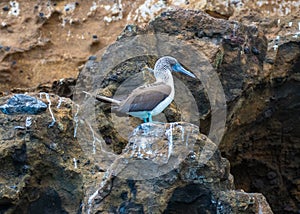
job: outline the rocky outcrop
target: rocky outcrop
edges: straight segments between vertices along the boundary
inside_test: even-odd
[[[268,204],[261,194],[247,193],[233,190],[233,179],[229,172],[229,162],[225,159],[221,157],[216,145],[205,136],[199,133],[199,128],[194,125],[186,123],[154,124],[149,123],[140,125],[134,132],[130,138],[127,146],[124,151],[109,168],[106,175],[103,179],[99,188],[90,197],[86,199],[87,203],[85,210],[89,213],[105,212],[120,213],[214,213],[272,213]]]
[[[229,172],[229,162],[221,157],[216,145],[205,136],[199,133],[199,127],[188,123],[154,124],[141,124],[132,135],[122,155],[114,155],[106,156],[102,147],[97,144],[93,153],[94,145],[90,144],[86,147],[79,138],[79,132],[87,134],[85,142],[92,138],[92,132],[86,133],[85,129],[92,130],[90,125],[80,117],[72,116],[72,110],[78,112],[76,105],[66,98],[61,98],[55,95],[43,93],[30,95],[47,104],[47,112],[32,114],[0,114],[1,126],[1,152],[0,161],[4,167],[1,173],[1,194],[0,200],[2,213],[33,213],[37,211],[45,213],[74,213],[81,212],[94,213],[101,210],[109,212],[114,211],[121,213],[140,212],[158,212],[171,213],[175,210],[189,210],[193,212],[207,211],[214,214],[218,210],[223,213],[258,213],[262,211],[268,213],[272,212],[262,194],[247,193],[234,190],[233,178]],[[9,97],[2,97],[0,103],[5,103]]]
[[[294,18],[291,28],[287,18],[281,25],[268,31],[265,24],[252,25],[244,25],[238,22],[215,19],[199,11],[178,10],[163,13],[145,28],[141,28],[137,26],[127,26],[119,39],[120,43],[129,38],[151,34],[166,34],[188,42],[197,50],[201,50],[216,70],[222,83],[228,106],[225,137],[219,146],[223,155],[229,159],[233,167],[232,172],[236,178],[236,184],[238,188],[251,192],[263,192],[276,213],[288,212],[293,213],[298,211],[298,198],[297,194],[298,182],[296,174],[298,162],[294,157],[299,141],[297,136],[298,118],[290,115],[298,115],[298,90],[299,38],[297,32],[296,20]],[[143,66],[153,66],[153,57],[146,57],[142,58],[135,58],[117,66],[103,79],[102,85],[97,85],[98,92],[107,96],[113,96],[126,77],[142,70]],[[195,97],[201,117],[200,130],[208,135],[211,123],[211,111],[208,98],[203,89],[203,85],[195,80],[194,82],[184,82]],[[99,130],[105,130],[107,142],[115,146],[122,141],[125,146],[126,142],[115,130],[111,122],[99,125]],[[99,114],[99,121],[111,121],[108,116],[111,112],[110,106],[99,104],[98,110],[106,112]],[[181,117],[175,105],[164,112],[168,121]],[[95,61],[93,65],[87,68],[96,73],[99,65]],[[284,36],[275,36],[281,28]],[[113,48],[107,51],[107,55],[113,52]],[[253,22],[261,19],[254,16]],[[279,26],[288,26],[283,29]],[[121,152],[117,147],[115,151]],[[113,135],[118,137],[111,139]],[[115,45],[120,49],[122,46]]]
[[[267,198],[275,213],[295,213],[299,212],[299,180],[297,176],[297,171],[299,171],[298,162],[295,156],[299,151],[300,140],[298,132],[299,119],[293,115],[299,115],[299,64],[300,56],[299,17],[293,16],[278,17],[277,19],[271,19],[259,13],[251,13],[247,20],[240,16],[235,18],[244,22],[255,23],[265,34],[268,39],[268,50],[263,65],[264,72],[265,76],[258,85],[245,92],[245,96],[241,98],[236,107],[235,114],[229,122],[228,129],[220,148],[223,152],[223,155],[230,160],[232,167],[232,172],[236,178],[235,183],[237,188],[241,188],[247,191],[258,191],[263,193]]]
[[[153,21],[145,29],[137,26],[127,26],[117,42],[108,48],[102,58],[100,54],[98,60],[89,62],[81,72],[76,86],[78,91],[88,90],[108,96],[126,96],[126,91],[134,88],[146,81],[152,81],[143,70],[144,66],[153,68],[155,60],[162,55],[172,55],[181,59],[181,63],[194,66],[192,72],[198,72],[200,78],[189,80],[181,76],[174,74],[184,84],[195,99],[195,104],[201,114],[191,117],[194,123],[199,124],[201,119],[201,131],[208,134],[210,123],[208,119],[211,115],[211,99],[215,99],[215,105],[222,105],[225,109],[226,102],[220,102],[221,98],[214,98],[218,86],[225,97],[228,103],[234,103],[242,96],[243,92],[257,84],[259,84],[264,75],[263,64],[267,49],[267,40],[258,30],[255,26],[246,26],[234,21],[228,21],[214,18],[200,11],[178,10],[163,13]],[[123,148],[127,141],[115,132],[110,114],[111,110],[110,106],[97,103],[95,108],[105,112],[98,115],[98,128],[105,135],[107,140],[114,146],[123,142]],[[189,106],[190,100],[184,101],[185,94],[180,93],[179,87],[175,96],[175,104],[165,111],[166,121],[174,121],[185,115],[189,115],[192,109],[187,110],[184,114],[178,114],[178,107],[176,112],[176,105],[183,101],[182,106]],[[215,86],[210,82],[206,82],[207,75],[217,74],[215,78],[220,79],[222,85]],[[143,73],[133,81],[135,85],[124,86],[124,81],[130,77]],[[211,94],[206,93],[206,89],[211,89]],[[136,120],[132,118],[132,123],[137,124]],[[143,50],[146,56],[134,56],[143,54]],[[191,57],[183,57],[191,53]],[[129,60],[121,62],[125,57]],[[100,121],[110,121],[104,124]],[[119,148],[115,152],[122,152]],[[117,52],[122,49],[123,53]],[[175,86],[179,85],[178,81]]]
[[[221,154],[231,162],[231,172],[235,178],[235,187],[250,192],[260,192],[264,194],[275,213],[297,213],[299,209],[298,149],[299,105],[299,19],[296,15],[278,19],[267,17],[263,13],[250,11],[253,7],[247,3],[250,9],[235,8],[240,1],[231,1],[230,9],[222,2],[214,1],[221,6],[213,7],[207,4],[205,10],[219,20],[199,11],[179,10],[164,12],[146,27],[128,25],[118,39],[119,43],[107,48],[106,57],[118,48],[123,51],[128,50],[128,46],[122,46],[122,41],[127,41],[136,36],[163,34],[173,38],[166,46],[156,46],[165,48],[174,41],[183,41],[193,47],[193,51],[179,58],[183,61],[195,51],[201,51],[206,60],[202,69],[215,68],[222,84],[227,100],[226,132],[220,146]],[[54,96],[50,98],[56,122],[51,127],[53,120],[49,109],[44,113],[32,116],[24,115],[7,116],[1,113],[1,161],[4,167],[1,177],[1,211],[18,212],[21,207],[24,212],[40,209],[47,213],[51,209],[58,213],[63,211],[71,213],[78,211],[84,194],[82,185],[87,192],[86,197],[91,196],[99,187],[99,182],[112,162],[111,156],[115,160],[127,144],[127,135],[122,134],[121,130],[128,132],[128,122],[124,123],[116,120],[119,126],[117,131],[115,120],[110,118],[111,108],[106,104],[96,103],[95,108],[96,115],[95,132],[100,133],[103,139],[99,140],[88,124],[80,128],[89,148],[100,141],[107,151],[109,158],[102,156],[95,158],[100,150],[96,146],[86,158],[87,151],[85,146],[74,133],[78,121],[76,117],[77,108],[73,108],[73,121],[70,107],[74,103],[63,97],[62,108],[58,108],[61,98]],[[119,13],[109,14],[113,24],[102,24],[101,30],[110,28],[109,38],[90,31],[84,39],[87,43],[80,43],[82,37],[71,37],[82,34],[80,30],[86,23],[91,29],[100,22],[96,18],[103,19],[105,7],[98,7],[98,13],[92,12],[85,21],[76,15],[87,14],[92,3],[73,5],[76,9],[60,1],[56,6],[52,5],[49,15],[43,17],[49,5],[38,5],[36,9],[32,3],[22,4],[27,9],[20,12],[29,16],[21,19],[9,17],[5,7],[10,3],[0,2],[3,11],[0,15],[6,19],[1,28],[1,35],[12,41],[0,45],[1,56],[0,77],[1,86],[6,90],[16,86],[21,87],[10,90],[16,93],[40,91],[53,92],[72,99],[74,86],[80,89],[81,82],[75,83],[79,65],[83,64],[88,56],[112,41],[112,35],[119,35],[118,31],[122,26],[115,26],[113,20],[119,18]],[[215,202],[207,200],[213,196],[225,204],[224,210],[246,208],[246,211],[259,212],[259,202],[265,204],[263,197],[232,190],[232,186],[222,192],[214,193],[215,186],[196,186],[188,181],[183,186],[177,185],[182,181],[176,180],[175,192],[169,192],[167,204],[162,205],[168,213],[191,202],[195,208],[199,198],[213,209],[217,206]],[[95,85],[87,89],[109,96],[118,95],[118,89],[131,75],[144,74],[137,77],[138,83],[151,80],[151,75],[143,70],[145,66],[152,68],[159,55],[146,53],[124,61],[112,61],[110,71],[96,79]],[[199,125],[202,133],[209,134],[213,113],[209,97],[202,82],[198,80],[189,80],[175,75],[188,89],[195,98],[196,105],[200,113],[193,122]],[[127,192],[118,199],[113,209],[129,210],[143,207],[139,199],[133,197],[134,192],[139,192],[139,196],[147,197],[139,187],[144,183],[125,181],[118,178],[104,176],[104,181],[109,182]],[[101,70],[101,53],[89,58],[78,79],[82,80],[83,74],[93,74],[83,78],[85,82],[90,82],[89,78]],[[190,114],[175,102],[164,112],[165,122],[185,120]],[[93,202],[93,209],[100,209],[120,194],[113,188],[106,185],[105,189],[114,193]],[[94,104],[92,100],[81,96],[81,91],[76,91],[74,100]],[[201,190],[203,195],[192,194],[187,201],[183,195],[192,189]],[[130,118],[130,127],[136,127],[141,121]],[[44,83],[50,80],[70,77],[74,79],[57,80],[53,83]],[[63,20],[67,23],[60,31],[56,31]],[[22,25],[31,31],[27,34],[22,34]],[[11,96],[1,98],[1,105],[6,102]],[[190,1],[190,7],[200,5],[196,2]],[[44,94],[41,99],[50,105]],[[188,101],[182,100],[183,106],[188,106]],[[224,169],[228,170],[228,166],[220,166],[219,170]],[[53,29],[54,34],[47,34],[49,29]],[[31,127],[25,126],[28,121],[32,123]],[[8,95],[8,92],[1,92],[1,96]],[[216,154],[216,161],[223,160]],[[65,40],[60,39],[60,35],[65,35]],[[22,39],[17,39],[18,35],[23,35]],[[76,196],[71,193],[75,188]],[[75,51],[70,47],[79,47]],[[214,182],[217,186],[223,183]],[[188,159],[182,163],[190,163]],[[167,48],[163,51],[173,51]],[[137,87],[131,84],[129,88]]]
[[[73,103],[68,99],[46,94],[30,94],[34,97],[47,104],[47,111],[37,114],[27,113],[9,115],[0,113],[0,160],[1,166],[0,181],[1,185],[0,192],[0,213],[76,213],[80,210],[80,206],[84,193],[83,189],[85,176],[82,169],[84,165],[88,168],[88,161],[83,155],[82,150],[73,135],[74,130],[72,116],[72,109]],[[9,97],[2,97],[0,102],[5,103]],[[27,107],[35,105],[28,104]],[[50,109],[54,116],[51,116]]]
[[[300,53],[299,51],[300,45],[299,41],[289,40],[280,45],[276,52],[276,58],[271,63],[268,70],[269,76],[258,85],[249,91],[244,92],[247,96],[236,105],[235,115],[229,123],[229,128],[220,147],[225,157],[229,159],[232,165],[232,173],[239,179],[236,179],[236,186],[247,191],[255,191],[262,192],[267,198],[276,213],[296,213],[299,208],[299,193],[298,195],[299,180],[297,174],[299,164],[296,155],[299,151],[300,140],[298,131],[299,123],[299,118],[294,116],[300,114],[299,103],[299,67]]]

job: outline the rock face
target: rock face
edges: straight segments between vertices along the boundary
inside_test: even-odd
[[[300,43],[292,40],[280,45],[277,52],[277,56],[270,70],[270,76],[250,91],[246,91],[247,99],[242,100],[236,107],[235,116],[230,120],[228,132],[226,134],[221,149],[232,164],[232,173],[237,177],[236,186],[247,191],[256,191],[261,192],[267,197],[275,213],[296,213],[299,208],[299,196],[298,192],[299,180],[297,174],[299,170],[299,165],[296,157],[300,147],[299,128],[300,120],[294,115],[299,115],[300,111],[299,106],[300,99],[299,88],[299,77]]]
[[[245,16],[249,12],[257,11],[265,17],[265,15],[277,17],[281,15],[297,14],[299,5],[297,0],[259,1],[248,1],[234,0],[230,1],[212,0],[188,0],[184,1],[172,0],[166,1],[156,0],[116,1],[110,0],[104,1],[84,0],[72,1],[64,0],[48,2],[20,0],[16,1],[2,0],[0,4],[0,17],[1,21],[0,34],[0,90],[8,91],[15,87],[34,88],[42,84],[47,84],[63,78],[76,78],[79,71],[78,67],[84,64],[87,58],[113,42],[120,33],[126,24],[145,24],[159,14],[164,11],[180,7],[186,9],[203,10],[215,17],[227,19],[238,14]]]
[[[275,213],[299,213],[299,162],[298,158],[299,148],[299,69],[299,18],[295,15],[279,19],[267,17],[262,13],[240,8],[235,10],[231,5],[238,5],[240,1],[232,1],[229,9],[223,2],[218,2],[219,7],[212,7],[207,3],[205,9],[209,14],[223,19],[215,19],[203,12],[181,9],[164,12],[148,25],[144,27],[128,25],[118,39],[119,43],[109,47],[105,56],[111,56],[119,48],[121,54],[128,50],[128,46],[122,46],[122,41],[128,41],[135,36],[162,34],[188,43],[197,51],[201,51],[207,60],[201,68],[205,70],[211,67],[215,68],[222,84],[227,102],[226,131],[219,148],[221,152],[231,163],[231,172],[235,178],[235,187],[250,192],[262,192]],[[0,131],[1,146],[0,159],[4,170],[1,170],[0,212],[19,213],[21,209],[28,214],[40,209],[45,213],[73,213],[80,212],[82,200],[85,194],[85,210],[114,210],[125,213],[131,211],[147,211],[152,205],[145,205],[142,200],[149,200],[161,208],[160,212],[173,213],[179,209],[187,209],[187,204],[193,209],[210,212],[220,210],[226,212],[271,213],[262,194],[251,194],[233,190],[233,183],[226,160],[220,157],[218,150],[210,161],[211,165],[196,166],[200,160],[192,160],[188,154],[176,169],[159,177],[146,180],[122,179],[111,172],[109,167],[112,163],[111,158],[98,156],[99,148],[95,148],[95,152],[88,153],[74,133],[77,128],[84,132],[89,148],[100,141],[111,153],[116,162],[132,157],[130,152],[138,154],[132,158],[138,159],[140,154],[133,147],[127,146],[128,140],[119,130],[128,130],[128,124],[135,128],[141,121],[130,118],[128,123],[119,122],[119,129],[109,115],[112,115],[110,105],[99,103],[95,103],[96,121],[95,131],[100,132],[103,139],[98,139],[88,125],[77,127],[76,107],[72,118],[71,107],[73,103],[68,99],[52,95],[48,98],[43,93],[42,100],[48,105],[51,100],[53,118],[49,109],[44,113],[33,115],[8,115],[0,114]],[[72,8],[72,4],[65,8],[64,1],[60,1],[44,20],[42,16],[49,5],[43,4],[35,8],[32,2],[22,4],[28,9],[22,11],[31,17],[16,18],[12,19],[5,7],[10,2],[1,2],[3,20],[0,37],[11,38],[10,42],[1,44],[0,82],[3,90],[16,86],[24,88],[11,90],[15,93],[40,91],[53,92],[61,96],[84,100],[80,95],[81,91],[74,93],[73,89],[76,83],[77,90],[82,82],[75,82],[78,65],[83,64],[86,58],[111,41],[111,37],[104,39],[96,32],[101,41],[94,37],[94,32],[87,32],[89,38],[87,43],[78,43],[80,36],[69,43],[69,38],[80,33],[85,22],[91,30],[98,22],[97,17],[103,19],[104,13],[91,13],[92,20],[83,21],[84,17],[76,17],[63,10]],[[124,61],[110,61],[105,68],[98,62],[100,53],[88,61],[79,76],[84,83],[92,82],[90,90],[108,96],[125,96],[118,93],[118,88],[130,77],[135,74],[144,74],[135,78],[135,83],[150,81],[154,78],[142,69],[147,66],[152,68],[159,55],[146,53]],[[193,122],[198,125],[201,117],[200,132],[209,135],[212,117],[216,113],[211,110],[210,98],[205,91],[204,83],[198,80],[183,79],[175,74],[187,87],[193,97],[200,113]],[[166,122],[185,120],[190,114],[175,102],[164,113]],[[90,10],[91,0],[89,4],[76,5],[77,15],[84,14]],[[64,20],[70,23],[58,33],[51,34],[48,29],[56,29]],[[204,142],[200,134],[192,148],[198,153]],[[110,35],[119,35],[118,30],[122,26],[108,27],[104,23],[100,30],[111,28]],[[185,177],[180,173],[196,169],[196,182],[190,177]],[[213,182],[202,181],[201,173],[209,173],[212,169]],[[92,80],[93,75],[101,73],[103,68],[111,71]],[[26,27],[34,26],[28,34],[24,35],[22,25]],[[180,61],[190,58],[195,52],[180,56]],[[175,51],[171,47],[173,40],[170,40],[165,51]],[[74,77],[45,84],[48,80],[70,77]],[[0,98],[2,106],[11,96]],[[190,6],[198,8],[199,3],[190,1]],[[160,145],[169,145],[168,139],[163,139]],[[120,13],[115,13],[108,17],[117,19]],[[167,183],[157,181],[165,177],[169,179]],[[188,106],[188,102],[181,97],[183,106]],[[27,88],[39,83],[43,83],[36,88]],[[153,44],[160,44],[155,48],[162,50],[161,42]],[[138,85],[129,85],[127,90],[132,89]],[[165,157],[169,151],[161,149]],[[75,50],[70,51],[69,47],[80,47]],[[214,145],[218,138],[211,142],[207,145]],[[148,159],[156,158],[146,153]],[[221,174],[225,180],[217,180]],[[65,40],[61,40],[60,35],[65,35]],[[159,198],[161,192],[166,198]],[[149,189],[151,184],[157,189]],[[86,12],[80,14],[79,8]],[[39,16],[31,18],[32,13]],[[124,55],[120,59],[125,59],[128,55]],[[148,190],[152,195],[144,194]],[[8,94],[1,91],[1,96]],[[138,142],[140,135],[135,135]],[[38,98],[38,94],[30,94]],[[173,133],[181,133],[175,129]],[[17,35],[23,35],[21,40]],[[100,185],[101,177],[104,182]],[[34,8],[33,12],[28,8]]]
[[[77,2],[61,1],[38,2],[30,1],[5,1],[0,2],[1,14],[0,59],[1,64],[0,69],[0,76],[1,90],[9,90],[13,87],[34,88],[41,84],[46,84],[64,78],[75,78],[78,74],[78,66],[82,65],[88,57],[115,40],[115,36],[121,32],[126,20],[122,20],[118,23],[113,24],[109,26],[107,22],[103,21],[105,16],[116,16],[123,13],[122,6],[109,2],[105,5],[98,3],[92,4],[96,1],[75,1]],[[121,6],[121,10],[113,13],[111,9],[114,5],[116,11]],[[110,6],[109,10],[104,9],[104,6]],[[124,5],[124,9],[128,7]]]
[[[83,189],[84,181],[84,174],[79,169],[87,161],[83,158],[81,148],[73,136],[72,103],[70,100],[60,98],[54,95],[49,95],[49,100],[43,95],[40,98],[39,94],[30,94],[34,97],[47,103],[48,107],[47,111],[39,114],[22,114],[12,115],[0,114],[0,161],[1,165],[0,180],[0,213],[77,213],[80,208],[80,204],[84,195]],[[55,117],[55,123],[52,124],[53,120],[49,111],[50,107]],[[3,104],[7,101],[9,97],[2,97],[0,102]],[[52,106],[49,107],[49,101],[51,101]],[[61,106],[57,105],[61,102]]]
[[[221,157],[216,145],[205,136],[200,134],[197,126],[187,123],[159,124],[141,124],[130,137],[129,142],[121,156],[110,156],[115,159],[108,164],[104,164],[105,156],[97,148],[97,154],[89,153],[79,142],[75,132],[76,123],[82,124],[77,128],[82,132],[90,127],[72,117],[72,109],[77,111],[76,105],[66,98],[61,98],[55,95],[42,94],[30,94],[48,105],[47,111],[34,115],[24,114],[10,115],[0,114],[1,128],[1,152],[0,160],[3,166],[1,173],[1,213],[34,213],[38,211],[44,213],[73,213],[84,212],[93,213],[100,211],[127,213],[135,212],[172,213],[178,210],[188,210],[192,212],[227,213],[258,213],[262,211],[266,213],[272,213],[268,204],[261,194],[240,192],[234,190],[233,178],[229,172],[229,162]],[[5,103],[11,97],[1,97],[1,103]],[[27,123],[29,117],[31,124]],[[98,159],[103,163],[94,161]]]
[[[277,214],[286,212],[295,213],[299,209],[297,192],[298,182],[296,174],[298,170],[298,163],[295,156],[299,142],[297,131],[299,119],[290,115],[298,115],[299,90],[298,86],[299,42],[297,31],[297,18],[287,19],[279,26],[270,24],[267,29],[265,23],[254,25],[244,25],[238,22],[215,19],[199,11],[177,10],[163,13],[144,28],[136,26],[127,26],[118,41],[136,36],[141,36],[149,34],[166,34],[187,41],[197,49],[202,51],[209,61],[217,71],[225,93],[228,107],[227,115],[226,132],[220,147],[223,155],[229,159],[233,167],[232,172],[236,178],[236,184],[238,188],[251,192],[263,192]],[[103,80],[101,85],[96,84],[99,93],[108,96],[113,96],[126,77],[142,70],[143,65],[153,67],[155,60],[151,57],[139,57],[128,61],[115,67]],[[212,114],[209,101],[200,82],[184,82],[192,93],[198,105],[201,119],[200,130],[204,133],[209,133]],[[114,146],[123,141],[123,146],[127,142],[118,135],[111,122],[106,123],[99,123],[99,130],[105,130],[107,142],[111,143],[119,153],[122,146]],[[112,121],[107,117],[111,112],[110,106],[98,104],[100,113],[98,121]],[[164,112],[168,122],[175,118],[181,118],[175,105]],[[99,62],[95,62],[86,68],[91,72],[99,70]],[[262,19],[262,17],[253,16],[253,23]],[[281,32],[285,35],[277,39],[276,33]],[[295,24],[288,28],[290,19]],[[113,48],[107,50],[107,56],[112,52]],[[270,19],[267,23],[273,23]],[[120,49],[122,46],[115,45]],[[263,36],[265,31],[267,37]],[[117,136],[115,139],[110,136]],[[84,69],[82,73],[87,73]]]
[[[129,142],[123,153],[118,157],[108,170],[106,175],[103,179],[99,188],[90,197],[86,199],[87,203],[85,210],[88,213],[96,213],[100,212],[109,213],[229,213],[273,213],[265,200],[261,194],[246,193],[233,190],[233,179],[229,172],[229,162],[225,159],[221,157],[216,145],[208,139],[205,135],[199,134],[199,128],[194,125],[186,123],[154,124],[149,123],[140,125],[129,138]]]
[[[299,180],[297,174],[299,170],[299,163],[295,155],[299,152],[300,139],[298,131],[299,129],[299,118],[293,115],[299,115],[300,110],[299,107],[300,96],[299,91],[299,68],[300,56],[299,17],[289,16],[271,21],[259,14],[256,14],[249,20],[257,24],[267,37],[269,42],[268,49],[263,65],[265,77],[254,87],[245,91],[245,95],[235,107],[235,114],[229,122],[228,129],[220,148],[224,152],[223,155],[229,159],[232,167],[231,171],[236,178],[235,183],[237,188],[241,188],[247,191],[255,191],[262,192],[267,198],[275,213],[296,213],[300,211],[299,202]]]
[[[228,105],[227,128],[224,138],[220,145],[223,155],[229,159],[232,165],[232,172],[236,180],[237,187],[250,192],[260,192],[264,193],[276,213],[297,213],[299,209],[298,184],[297,171],[299,171],[298,162],[295,157],[300,143],[298,134],[299,118],[291,116],[299,114],[299,36],[297,32],[297,26],[289,27],[290,22],[298,24],[297,19],[288,16],[280,26],[275,26],[268,31],[262,24],[256,28],[252,26],[244,26],[240,24],[227,22],[223,20],[215,20],[195,12],[181,11],[165,13],[151,23],[147,30],[137,30],[135,34],[141,34],[146,31],[165,33],[169,35],[176,35],[200,47],[216,68],[223,86]],[[199,105],[200,112],[207,112],[203,107],[207,107],[205,97],[198,97],[194,95]],[[209,123],[210,117],[204,116],[204,122],[201,130],[205,133],[208,129],[204,126]],[[270,42],[267,46],[267,38],[263,36],[262,31],[266,32]],[[197,88],[195,94],[202,90]],[[286,26],[281,31],[281,26]],[[205,46],[201,45],[204,40]]]
[[[146,81],[154,81],[145,76],[143,69],[146,66],[153,68],[155,61],[162,55],[174,55],[183,62],[194,57],[184,57],[191,53],[200,53],[199,62],[197,58],[187,63],[195,65],[193,72],[199,72],[200,78],[190,79],[174,74],[187,88],[188,92],[194,97],[198,115],[189,116],[193,123],[199,124],[199,114],[204,123],[201,123],[201,131],[205,133],[209,130],[210,122],[204,119],[211,116],[211,104],[209,99],[213,99],[215,87],[205,82],[206,75],[218,74],[216,78],[220,80],[228,103],[235,101],[247,89],[258,83],[263,76],[263,62],[267,49],[267,43],[266,39],[255,26],[246,26],[233,21],[228,21],[214,18],[200,11],[178,10],[163,13],[153,21],[145,29],[137,26],[127,26],[116,44],[107,49],[102,59],[100,53],[98,61],[90,61],[80,73],[77,84],[77,91],[89,90],[107,96],[126,96],[126,93]],[[98,129],[106,135],[106,139],[115,145],[121,142],[126,143],[114,130],[112,120],[110,116],[111,110],[110,105],[96,104],[100,111],[98,119]],[[181,117],[175,109],[180,109],[184,106],[189,106],[190,101],[182,99],[187,95],[178,93],[184,88],[179,88],[175,94],[175,104],[165,111],[166,121],[173,121]],[[119,88],[124,85],[125,80],[132,76],[136,78],[130,82],[137,83],[121,89]],[[181,108],[176,108],[176,99],[182,101]],[[213,88],[212,94],[207,94],[204,89]],[[189,109],[182,116],[188,115],[193,110]],[[135,52],[141,54],[144,52],[145,56],[135,56]],[[138,43],[138,49],[130,48],[130,44],[135,47]],[[124,62],[119,62],[118,59],[129,59]],[[121,152],[120,148],[115,148],[115,152]],[[180,84],[175,79],[175,87]],[[157,37],[147,37],[147,35],[156,35]],[[216,104],[219,98],[214,98]],[[226,106],[225,102],[219,105]],[[106,124],[100,121],[109,121]],[[182,54],[178,48],[183,49]],[[139,123],[133,120],[133,124]],[[177,47],[173,45],[177,42]],[[120,53],[121,49],[125,51]]]

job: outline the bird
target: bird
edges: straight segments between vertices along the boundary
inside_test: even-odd
[[[126,99],[122,100],[118,100],[103,96],[98,95],[94,97],[99,101],[102,101],[111,103],[116,105],[116,111],[121,113],[125,113],[130,115],[141,119],[145,122],[152,122],[152,116],[155,116],[161,113],[164,109],[170,105],[174,98],[175,93],[173,77],[171,71],[180,72],[193,78],[195,78],[194,74],[184,68],[174,57],[168,56],[164,56],[159,59],[155,62],[154,70],[150,69],[149,70],[153,71],[156,80],[154,83],[150,84],[143,85],[135,89],[128,95]]]

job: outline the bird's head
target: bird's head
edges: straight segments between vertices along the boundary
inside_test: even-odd
[[[180,72],[185,74],[191,77],[195,78],[195,75],[191,73],[191,72],[187,70],[173,57],[167,56],[165,56],[161,58],[156,62],[154,69],[154,71],[159,70],[165,70],[167,69],[171,71]]]

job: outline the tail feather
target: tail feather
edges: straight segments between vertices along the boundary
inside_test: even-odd
[[[94,97],[96,98],[96,99],[100,101],[104,101],[116,104],[116,105],[120,105],[121,101],[110,98],[103,96],[98,95]]]
[[[92,93],[89,93],[85,91],[83,91],[84,93],[89,95],[93,97],[99,101],[103,101],[116,104],[116,105],[120,105],[121,101],[106,97],[105,96],[97,95],[96,96],[91,94]]]

